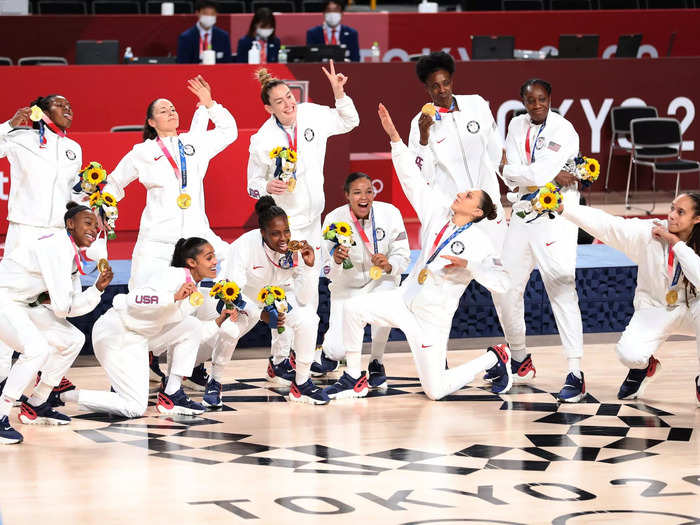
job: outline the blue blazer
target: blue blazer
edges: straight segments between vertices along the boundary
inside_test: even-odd
[[[349,55],[351,61],[358,62],[360,61],[358,32],[353,28],[341,24],[340,31],[340,44],[346,45]],[[311,28],[307,31],[306,40],[307,45],[321,45],[325,44],[323,26],[319,25]]]
[[[178,39],[177,59],[177,63],[200,63],[199,54],[199,28],[195,25],[181,34]],[[214,26],[211,33],[211,45],[216,54],[216,62],[220,63],[232,62],[230,38],[228,32]]]
[[[253,39],[247,35],[238,40],[237,55],[235,58],[235,62],[244,63],[248,63],[248,53],[252,46]],[[267,62],[278,62],[278,53],[281,43],[280,39],[275,36],[271,36],[267,42]]]

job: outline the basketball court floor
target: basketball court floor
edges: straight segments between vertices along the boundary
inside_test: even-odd
[[[19,427],[26,439],[22,445],[0,447],[0,509],[4,525],[51,523],[111,524],[246,523],[511,524],[577,524],[600,523],[670,524],[700,523],[700,447],[696,428],[700,419],[693,381],[699,367],[695,339],[679,336],[666,343],[657,355],[663,367],[640,401],[618,401],[615,394],[626,372],[615,356],[614,344],[619,334],[587,334],[584,360],[588,397],[580,404],[558,404],[554,397],[564,380],[564,363],[557,335],[530,338],[537,376],[529,385],[516,386],[506,395],[493,395],[481,380],[440,402],[430,401],[421,391],[410,353],[405,342],[392,342],[385,359],[390,388],[384,394],[372,393],[367,399],[336,401],[327,406],[309,406],[285,402],[285,391],[264,380],[267,349],[242,349],[229,365],[223,410],[190,417],[159,417],[152,405],[143,418],[127,420],[82,412],[72,405],[65,411],[75,417],[69,427]],[[109,389],[107,378],[91,357],[82,357],[69,376],[79,387]],[[450,341],[449,363],[454,366],[476,355],[494,341],[462,339]]]

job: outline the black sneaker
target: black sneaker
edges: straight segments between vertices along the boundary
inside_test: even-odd
[[[311,365],[311,377],[321,377],[331,372],[338,370],[339,366],[339,361],[333,360],[327,357],[325,353],[322,349],[320,357],[320,362],[314,361]]]
[[[647,367],[643,369],[630,369],[626,378],[620,387],[617,397],[621,400],[635,399],[642,395],[646,387],[651,380],[655,378],[661,367],[660,362],[652,355],[649,359]]]
[[[74,390],[76,390],[75,385],[69,380],[65,377],[63,377],[59,385],[55,387],[50,394],[47,401],[51,407],[57,407],[64,406],[65,404],[60,397],[62,393]]]
[[[149,378],[151,382],[158,382],[162,380],[166,375],[160,370],[159,361],[158,357],[154,356],[153,352],[149,352],[149,368],[150,370],[149,374]]]
[[[369,375],[368,382],[370,388],[375,389],[386,390],[388,386],[387,384],[387,380],[384,366],[376,358],[369,363],[368,367],[368,371]]]
[[[201,392],[205,391],[207,384],[209,380],[209,376],[206,371],[205,364],[203,363],[194,368],[190,377],[183,378],[183,386],[192,390]]]

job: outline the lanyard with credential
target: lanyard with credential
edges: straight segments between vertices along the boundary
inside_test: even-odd
[[[72,236],[68,232],[68,236],[74,249],[75,253],[74,260],[77,266],[78,272],[82,275],[87,275],[83,270],[80,253],[80,251]]]
[[[668,267],[668,272],[670,277],[673,271],[672,281],[670,287],[672,288],[676,286],[679,280],[682,270],[680,263],[678,263],[676,267],[675,272],[673,272],[674,260],[674,253],[672,248],[669,248]]]
[[[268,254],[265,248],[265,243],[263,239],[263,250],[269,262],[274,266],[281,269],[290,269],[298,266],[298,257],[297,252],[289,251],[281,256],[279,264],[273,261],[271,257]]]
[[[363,227],[360,225],[359,221],[352,210],[350,208],[350,214],[353,222],[361,238],[366,249],[370,256],[370,258],[374,255],[378,253],[378,243],[377,241],[375,224],[373,208],[370,212],[371,225],[372,229],[373,243],[374,253],[370,248],[369,239],[366,234]]]
[[[528,159],[529,165],[535,161],[534,155],[535,157],[535,150],[538,138],[542,132],[546,125],[546,121],[541,125],[533,143],[531,151],[529,136],[530,136],[530,128],[529,125],[526,134],[526,139],[525,143],[526,155]]]
[[[285,134],[287,138],[288,142],[288,147],[296,152],[297,138],[297,132],[298,128],[296,122],[294,125],[294,139],[292,142],[292,138],[278,119],[275,116],[275,121],[278,126]]]
[[[187,170],[185,153],[182,143],[178,137],[178,146],[181,168],[178,167],[172,156],[160,137],[158,137],[157,142],[164,155],[165,155],[172,167],[175,175],[181,185],[181,191],[184,191],[187,185]]]
[[[425,263],[426,268],[437,256],[444,247],[453,239],[458,235],[472,226],[473,223],[468,223],[458,228],[446,239],[438,246],[439,242],[450,223],[449,220],[442,229],[438,235],[433,245],[432,249],[434,250],[433,253]]]
[[[437,109],[435,116],[436,121],[438,121],[442,120],[441,113],[449,113],[454,111],[456,105],[454,97],[453,97],[451,105],[449,109],[448,109],[440,107],[435,108]]]
[[[60,137],[65,137],[66,133],[56,126],[50,118],[46,114],[42,114],[42,118],[39,123],[40,148],[45,148],[47,145],[47,140],[45,134],[45,127],[49,127],[50,130]]]

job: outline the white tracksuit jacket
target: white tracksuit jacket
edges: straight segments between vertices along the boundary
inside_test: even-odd
[[[8,121],[0,125],[0,157],[7,157],[11,167],[11,187],[8,202],[8,221],[20,224],[39,227],[64,228],[63,216],[66,210],[66,203],[71,200],[71,188],[77,181],[77,175],[82,166],[82,150],[78,143],[67,137],[60,137],[47,128],[45,135],[47,143],[45,148],[39,148],[39,131],[34,129],[12,129]]]
[[[646,368],[649,358],[669,334],[680,332],[696,334],[700,321],[700,302],[697,296],[690,295],[686,306],[685,288],[682,277],[677,287],[678,299],[675,305],[669,306],[666,301],[666,294],[671,288],[672,277],[668,270],[669,249],[673,250],[675,258],[674,270],[679,263],[684,277],[700,291],[700,258],[686,243],[681,241],[670,247],[664,242],[654,239],[651,232],[656,221],[667,227],[667,221],[658,221],[650,219],[628,219],[612,216],[600,210],[584,206],[565,206],[562,216],[585,230],[610,246],[623,252],[638,265],[637,284],[634,299],[635,313],[615,349],[623,363],[631,368]]]
[[[409,140],[409,148],[415,155],[415,161],[420,169],[425,181],[432,187],[441,191],[448,200],[452,201],[457,193],[468,189],[477,188],[487,191],[498,209],[499,218],[503,216],[498,179],[494,169],[499,166],[502,154],[503,144],[488,103],[479,95],[454,95],[459,111],[441,114],[441,120],[436,120],[430,128],[429,144],[425,146],[420,145],[420,132],[418,124],[421,112],[412,119]]]
[[[309,103],[297,104],[296,134],[298,159],[297,166],[297,183],[294,191],[273,196],[278,205],[286,211],[292,231],[304,229],[319,220],[325,206],[324,183],[324,164],[327,140],[330,136],[347,133],[359,125],[359,116],[351,98],[347,95],[335,101],[335,108]],[[268,194],[266,188],[267,184],[273,177],[275,169],[275,161],[268,155],[275,147],[289,147],[287,135],[278,125],[275,117],[271,116],[251,139],[249,150],[250,154],[247,171],[249,195],[256,199]]]
[[[49,292],[51,303],[46,305],[58,318],[75,317],[89,313],[99,304],[102,293],[94,285],[82,291],[80,278],[75,261],[75,250],[67,234],[51,234],[30,245],[22,245],[0,261],[0,295],[3,299],[26,305],[33,303],[42,292]]]
[[[196,236],[208,239],[217,250],[224,250],[223,242],[212,232],[206,215],[203,182],[209,161],[237,139],[238,133],[235,120],[228,110],[217,103],[207,110],[209,117],[214,123],[216,128],[202,133],[195,130],[172,137],[165,137],[163,141],[176,163],[180,166],[180,156],[177,142],[181,140],[185,149],[187,168],[187,187],[184,191],[192,197],[192,203],[188,209],[179,209],[176,200],[181,191],[181,186],[168,159],[164,155],[155,139],[150,139],[134,146],[110,175],[104,191],[111,193],[120,201],[124,196],[126,186],[138,178],[147,190],[146,206],[142,214],[137,245],[147,242],[162,243],[174,246],[178,239]]]

